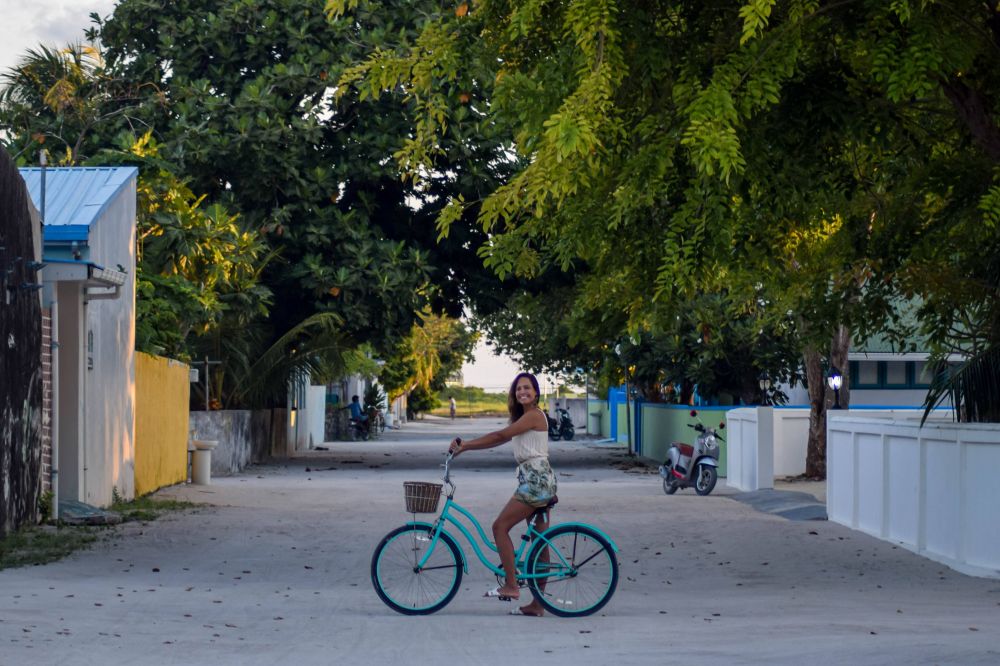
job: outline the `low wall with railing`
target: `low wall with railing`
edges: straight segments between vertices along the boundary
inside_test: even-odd
[[[995,478],[1000,465],[1000,424],[968,424],[929,422],[920,427],[918,420],[864,417],[846,413],[829,415],[827,429],[827,512],[830,520],[902,546],[966,574],[1000,579],[1000,532],[997,528],[997,517],[1000,513],[1000,487]]]

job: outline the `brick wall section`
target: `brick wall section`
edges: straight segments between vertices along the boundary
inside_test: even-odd
[[[52,450],[53,397],[52,390],[52,326],[51,311],[46,308],[42,308],[42,369],[43,383],[42,434],[41,486],[43,493],[51,490]]]

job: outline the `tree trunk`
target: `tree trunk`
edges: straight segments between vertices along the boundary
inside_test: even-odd
[[[827,411],[834,403],[834,392],[827,389],[827,378],[822,357],[815,348],[809,347],[803,352],[810,402],[810,413],[805,476],[813,478],[826,478],[826,437]],[[841,371],[843,382],[839,394],[839,404],[841,408],[849,408],[850,385],[849,364],[848,356],[850,345],[850,330],[841,324],[837,329],[831,341],[830,354],[830,365]]]
[[[694,391],[694,383],[686,379],[681,382],[680,400],[679,400],[680,404],[691,405]]]
[[[824,374],[822,357],[814,348],[810,347],[804,351],[803,356],[810,402],[810,409],[806,467],[805,473],[807,477],[818,478],[825,478],[826,472],[825,464],[826,438],[826,397],[827,387]]]
[[[839,392],[839,405],[844,409],[848,409],[850,402],[850,366],[848,357],[850,346],[850,330],[842,325],[837,328],[832,340],[830,353],[831,365],[839,369],[842,375],[842,386]]]
[[[1000,162],[1000,129],[993,120],[992,110],[987,99],[977,90],[970,88],[962,81],[943,80],[942,89],[945,95],[951,102],[956,111],[959,120],[963,123],[970,133],[976,145],[980,147],[989,158],[995,162]]]

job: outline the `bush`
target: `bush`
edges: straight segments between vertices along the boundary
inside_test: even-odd
[[[409,395],[407,403],[408,405],[408,413],[411,417],[417,414],[430,411],[436,408],[441,404],[437,397],[425,389],[418,386]]]

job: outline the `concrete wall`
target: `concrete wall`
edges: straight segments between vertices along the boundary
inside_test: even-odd
[[[1000,529],[996,528],[1000,509],[1000,484],[996,484],[996,472],[1000,467],[1000,424],[927,423],[921,428],[915,420],[862,417],[847,413],[830,417],[827,430],[827,510],[830,520],[894,543],[967,574],[1000,579]]]
[[[775,456],[780,447],[776,443],[772,446],[768,445],[774,438],[774,407],[749,407],[730,410],[726,416],[727,425],[726,434],[728,449],[728,472],[726,480],[727,485],[744,491],[749,491],[765,488],[773,488]],[[805,460],[803,455],[803,470]]]
[[[190,413],[190,421],[193,439],[218,441],[218,445],[212,452],[211,472],[213,476],[228,476],[238,473],[244,469],[253,461],[252,412],[248,410],[220,410],[207,412],[203,411],[194,411]]]
[[[118,298],[85,301],[83,306],[85,327],[83,339],[83,405],[84,433],[82,470],[83,486],[78,499],[97,506],[111,504],[114,487],[124,499],[134,498],[135,359],[135,267],[136,181],[133,177],[90,228],[90,261],[110,269],[123,271],[128,276]]]
[[[593,414],[597,414],[601,426],[595,431],[588,428],[588,434],[605,438],[611,438],[610,429],[611,425],[607,400],[600,400],[590,399],[587,404],[588,422],[589,424],[589,415]]]
[[[555,409],[557,402],[560,407],[568,410],[574,427],[575,433],[580,434],[584,434],[587,426],[587,401],[582,398],[553,398],[549,400],[547,414],[555,419]]]
[[[639,455],[661,463],[666,457],[666,452],[674,441],[693,443],[697,436],[696,432],[687,426],[699,421],[709,427],[718,427],[719,423],[726,420],[726,413],[731,407],[707,406],[694,408],[688,406],[653,403],[641,403],[641,418],[642,443]],[[725,477],[728,469],[728,433],[722,430],[721,435],[726,441],[719,440],[720,453],[719,468],[719,475]],[[619,424],[619,441],[624,441],[621,435],[625,428],[624,406],[622,407]],[[698,415],[694,417],[689,415],[693,408]]]
[[[727,435],[729,455],[728,485],[747,491],[773,487],[774,478],[804,475],[808,443],[809,409],[800,407],[746,407],[730,410],[727,414]],[[829,410],[828,415],[855,414],[883,418],[893,418],[919,421],[923,413],[922,409],[901,407],[897,408],[860,408],[849,410]],[[952,420],[951,409],[938,409],[929,418],[935,421]]]
[[[285,422],[287,410],[242,410],[190,411],[190,428],[194,439],[219,441],[212,454],[212,476],[228,476],[239,473],[251,464],[262,462],[275,454],[274,447],[284,452],[286,431]]]
[[[136,496],[145,495],[162,487],[183,482],[187,479],[189,420],[189,366],[174,360],[137,352],[136,359],[135,485]]]
[[[325,441],[325,412],[326,386],[308,386],[306,396],[307,427],[308,437],[307,448],[311,449]]]

